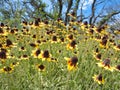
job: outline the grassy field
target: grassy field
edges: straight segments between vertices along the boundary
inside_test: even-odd
[[[63,21],[48,21],[40,22],[37,19],[34,24],[25,22],[21,23],[21,28],[11,28],[2,24],[0,28],[0,90],[119,90],[120,88],[120,50],[120,43],[119,45],[120,40],[116,40],[114,36],[107,31],[109,27],[107,25],[100,28],[91,25],[91,26],[86,23],[76,22],[70,22],[69,26],[64,25]]]

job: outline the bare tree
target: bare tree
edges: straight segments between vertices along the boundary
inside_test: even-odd
[[[93,17],[95,16],[95,4],[97,0],[93,0],[92,6],[91,7],[91,11],[92,13],[89,20],[89,24],[92,24]]]
[[[95,24],[99,26],[100,27],[110,21],[114,17],[120,13],[120,9],[117,7],[120,7],[120,2],[118,2],[118,0],[99,0],[91,0],[93,1],[89,4],[87,3],[90,3],[85,0],[50,0],[51,6],[50,6],[51,8],[50,9],[48,5],[47,7],[48,2],[47,4],[44,0],[44,3],[43,0],[22,0],[24,1],[19,0],[15,1],[16,0],[10,1],[12,0],[1,0],[0,3],[0,14],[2,18],[2,20],[7,20],[8,18],[8,22],[11,19],[15,19],[19,21],[24,20],[35,19],[33,18],[51,19],[56,20],[57,18],[61,18],[63,19],[65,23],[69,23],[70,20],[68,19],[71,18],[67,15],[73,11],[73,13],[76,18],[75,20],[79,20],[82,21],[86,20],[90,23],[88,24]],[[90,8],[89,11],[90,12],[86,14],[84,9],[86,2],[87,4],[86,8]],[[46,11],[46,8],[50,10],[48,11]]]
[[[80,0],[76,0],[74,8],[75,15],[77,18],[77,11],[79,7]]]
[[[69,20],[68,19],[68,14],[73,4],[73,0],[68,0],[68,5],[67,10],[65,16],[65,22],[66,24]]]
[[[58,18],[61,18],[63,6],[63,1],[62,0],[58,0],[59,6]]]

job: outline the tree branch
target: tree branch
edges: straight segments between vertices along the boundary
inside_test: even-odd
[[[92,20],[95,15],[95,4],[97,0],[93,0],[92,7],[91,6],[92,14],[89,20],[89,24],[92,24]]]
[[[61,18],[62,11],[63,5],[62,0],[58,0],[59,6],[59,10],[58,17]]]
[[[117,11],[114,11],[112,12],[106,16],[98,23],[98,27],[100,27],[106,23],[111,17],[120,13],[120,11],[116,12]]]
[[[65,17],[65,23],[69,22],[68,21],[68,14],[73,4],[73,0],[69,0],[68,2],[68,6]]]
[[[75,16],[77,16],[77,12],[79,5],[80,0],[77,0],[74,8]]]

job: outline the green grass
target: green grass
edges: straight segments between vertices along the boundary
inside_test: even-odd
[[[5,38],[5,41],[1,41],[5,46],[6,39],[10,39],[12,42],[17,43],[17,47],[8,48],[4,48],[10,51],[9,54],[10,56],[11,54],[16,58],[8,58],[4,60],[4,64],[1,60],[0,65],[1,70],[4,66],[9,66],[13,62],[19,62],[18,66],[14,67],[14,70],[10,73],[6,73],[4,72],[0,73],[0,90],[119,90],[120,86],[120,75],[119,71],[115,71],[115,70],[112,72],[103,68],[98,67],[96,63],[100,62],[93,57],[93,52],[98,46],[100,52],[102,53],[102,60],[107,59],[105,58],[110,58],[111,62],[110,65],[112,66],[119,65],[120,61],[119,60],[119,55],[120,55],[119,51],[114,50],[113,47],[106,49],[99,47],[99,42],[96,41],[90,38],[91,37],[86,35],[86,31],[84,30],[78,29],[82,26],[78,25],[75,25],[78,27],[77,31],[79,32],[75,33],[74,31],[70,32],[71,31],[66,31],[66,28],[62,27],[58,27],[56,28],[52,26],[48,28],[48,24],[44,26],[31,29],[30,34],[32,35],[24,35],[19,28],[18,35],[8,33],[7,38]],[[48,50],[52,56],[53,57],[57,59],[57,62],[51,62],[46,60],[42,62],[42,59],[35,58],[31,56],[32,50],[36,50],[36,47],[32,47],[28,44],[33,43],[34,43],[38,40],[39,40],[43,43],[38,45],[37,49],[38,48],[39,48],[44,51],[44,50]],[[72,71],[67,70],[67,61],[63,58],[66,57],[74,57],[72,56],[77,56],[78,60],[78,67],[76,70],[72,70]],[[78,49],[71,50],[67,50],[66,46],[70,41],[66,39],[67,35],[71,34],[72,33],[77,43],[77,47]],[[53,35],[57,35],[58,38],[63,37],[64,37],[65,41],[63,44],[60,42],[56,43],[52,43],[49,41],[45,42],[42,42],[43,39],[47,40],[47,37],[50,41],[51,39]],[[99,85],[98,83],[94,81],[92,77],[96,74],[96,75],[100,74],[101,72],[104,79],[105,79],[105,83],[103,85]],[[45,71],[40,72],[36,69],[35,65],[37,64],[43,64],[45,67]],[[55,33],[51,35],[46,35],[46,28],[49,30],[53,30]],[[25,54],[28,55],[30,59],[26,60],[23,60],[23,59],[19,57]],[[20,46],[25,46],[26,51],[19,51]],[[34,34],[38,37],[36,38],[31,38]],[[57,29],[62,29],[58,32]],[[61,50],[61,53],[58,53],[59,50]],[[108,37],[111,38],[112,34]],[[77,54],[73,53],[77,51]],[[111,56],[110,53],[114,53]],[[2,40],[3,37],[0,37],[1,39]],[[88,38],[86,41],[85,38]],[[16,39],[21,38],[18,40]],[[43,36],[43,38],[40,37]]]

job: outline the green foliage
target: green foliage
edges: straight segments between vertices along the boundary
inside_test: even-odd
[[[70,30],[66,30],[66,26],[64,24],[62,21],[53,21],[45,20],[47,21],[39,22],[38,20],[38,25],[34,23],[30,25],[30,24],[21,23],[21,28],[23,25],[22,29],[15,30],[18,28],[10,28],[10,30],[6,30],[6,27],[1,27],[0,31],[1,30],[4,30],[3,33],[0,33],[0,45],[1,43],[0,52],[0,89],[3,90],[45,90],[94,90],[100,90],[98,89],[107,90],[112,90],[110,89],[118,90],[120,87],[120,83],[119,79],[120,75],[119,73],[120,69],[115,69],[117,64],[118,66],[120,62],[119,59],[120,55],[120,48],[119,48],[115,46],[119,45],[120,41],[115,39],[112,34],[108,33],[107,30],[107,26],[104,26],[103,30],[98,32],[99,28],[95,27],[92,28],[87,24],[76,22],[71,22],[71,25],[67,27]],[[94,81],[92,77],[96,74],[100,74],[101,73],[105,81],[104,85],[99,85],[98,83]],[[37,57],[35,53],[34,53],[38,48],[42,51],[48,50],[50,55],[48,56],[52,59],[44,59],[39,56],[44,56],[41,51],[38,55]],[[78,59],[77,63],[73,62],[71,62],[71,59],[66,60],[65,57],[71,58],[76,56]],[[104,60],[109,58],[111,62],[105,65],[104,64]],[[96,58],[97,53],[101,53],[101,59]],[[98,67],[97,63],[101,63],[101,61],[104,66],[102,67]],[[53,36],[57,36],[57,41],[53,41]],[[107,39],[107,44],[100,43],[105,40],[103,39]],[[45,69],[44,70],[37,66],[44,65]],[[115,67],[114,68],[113,72],[109,71],[111,67]],[[5,58],[3,52],[6,52],[7,58]],[[74,66],[71,70],[67,67],[69,66]],[[92,33],[90,32],[91,28],[95,32]],[[64,38],[64,42],[61,41],[61,38]],[[70,43],[73,41],[77,42],[73,44]],[[112,42],[110,42],[110,39],[115,40]],[[104,68],[108,65],[108,69]],[[73,35],[73,38],[70,38],[71,35]],[[101,36],[101,39],[96,37]],[[54,62],[53,58],[57,59]],[[10,44],[10,41],[11,41],[12,44]],[[7,42],[9,38],[9,42]],[[112,43],[116,43],[116,45],[114,44]],[[20,47],[24,47],[24,49],[22,48]],[[24,56],[27,55],[27,57]]]

